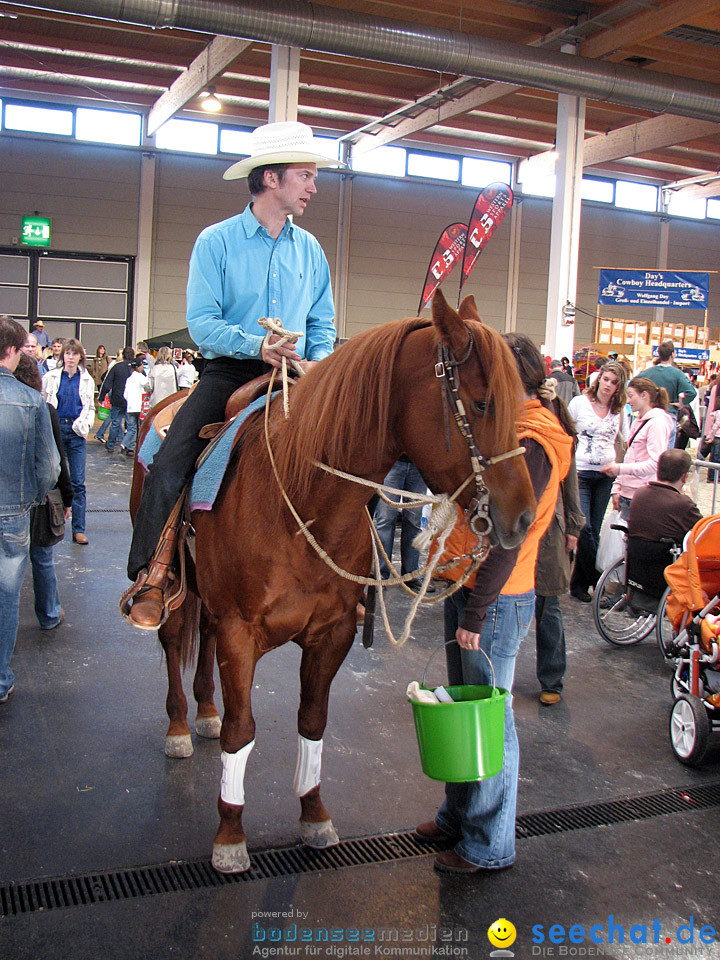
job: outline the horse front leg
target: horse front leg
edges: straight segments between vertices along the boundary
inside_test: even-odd
[[[219,668],[223,694],[224,712],[220,734],[223,769],[218,807],[220,824],[213,843],[212,865],[218,872],[233,873],[247,871],[250,867],[242,821],[245,800],[244,787],[245,766],[254,745],[255,724],[251,708],[251,693],[255,667],[260,654],[248,625],[235,616],[219,621],[216,635]]]
[[[333,679],[351,647],[354,637],[354,631],[343,630],[340,637],[334,634],[318,644],[303,650],[300,669],[301,685],[300,707],[298,713],[298,753],[293,784],[294,793],[299,797],[301,806],[300,826],[302,842],[314,848],[324,848],[336,845],[340,841],[330,816],[323,803],[320,795],[321,763],[323,736],[327,721],[329,691]]]
[[[214,668],[216,644],[216,620],[202,604],[200,615],[200,637],[197,666],[193,684],[193,693],[197,704],[196,731],[199,736],[210,739],[220,738],[221,722],[214,701]]]

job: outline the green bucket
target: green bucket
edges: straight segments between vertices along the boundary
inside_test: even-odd
[[[428,704],[411,701],[423,773],[432,779],[447,782],[468,782],[482,780],[496,775],[502,769],[505,720],[505,702],[509,692],[495,686],[493,669],[493,686],[476,685],[450,686],[446,688],[454,702],[449,703]],[[420,689],[433,689],[426,686],[424,677]]]
[[[102,421],[106,420],[109,415],[110,411],[108,408],[100,405],[96,409],[96,415],[98,420]]]

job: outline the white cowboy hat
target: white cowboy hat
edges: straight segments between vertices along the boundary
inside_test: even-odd
[[[314,164],[319,168],[344,165],[338,161],[317,153],[313,140],[312,128],[300,122],[283,121],[263,125],[255,129],[251,135],[251,155],[231,166],[223,175],[224,180],[240,179],[247,176],[253,169],[270,164],[301,163],[305,162]]]

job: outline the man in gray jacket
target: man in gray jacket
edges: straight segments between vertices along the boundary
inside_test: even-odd
[[[30,506],[42,503],[59,475],[59,455],[54,441],[48,409],[40,394],[16,380],[14,375],[26,337],[24,328],[10,317],[4,316],[0,318],[0,448],[3,454],[0,460],[0,703],[5,703],[14,687],[14,675],[9,665],[14,650],[19,619],[19,601],[21,588],[28,561],[30,541]]]

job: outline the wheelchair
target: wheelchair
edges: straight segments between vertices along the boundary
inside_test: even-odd
[[[629,536],[627,526],[613,523],[612,528],[626,533],[626,553],[601,574],[594,592],[592,602],[593,619],[600,636],[613,646],[630,646],[639,643],[654,632],[661,651],[667,641],[667,624],[664,612],[666,597],[669,591],[663,575],[664,569],[678,557],[682,548],[670,539],[655,541]]]

